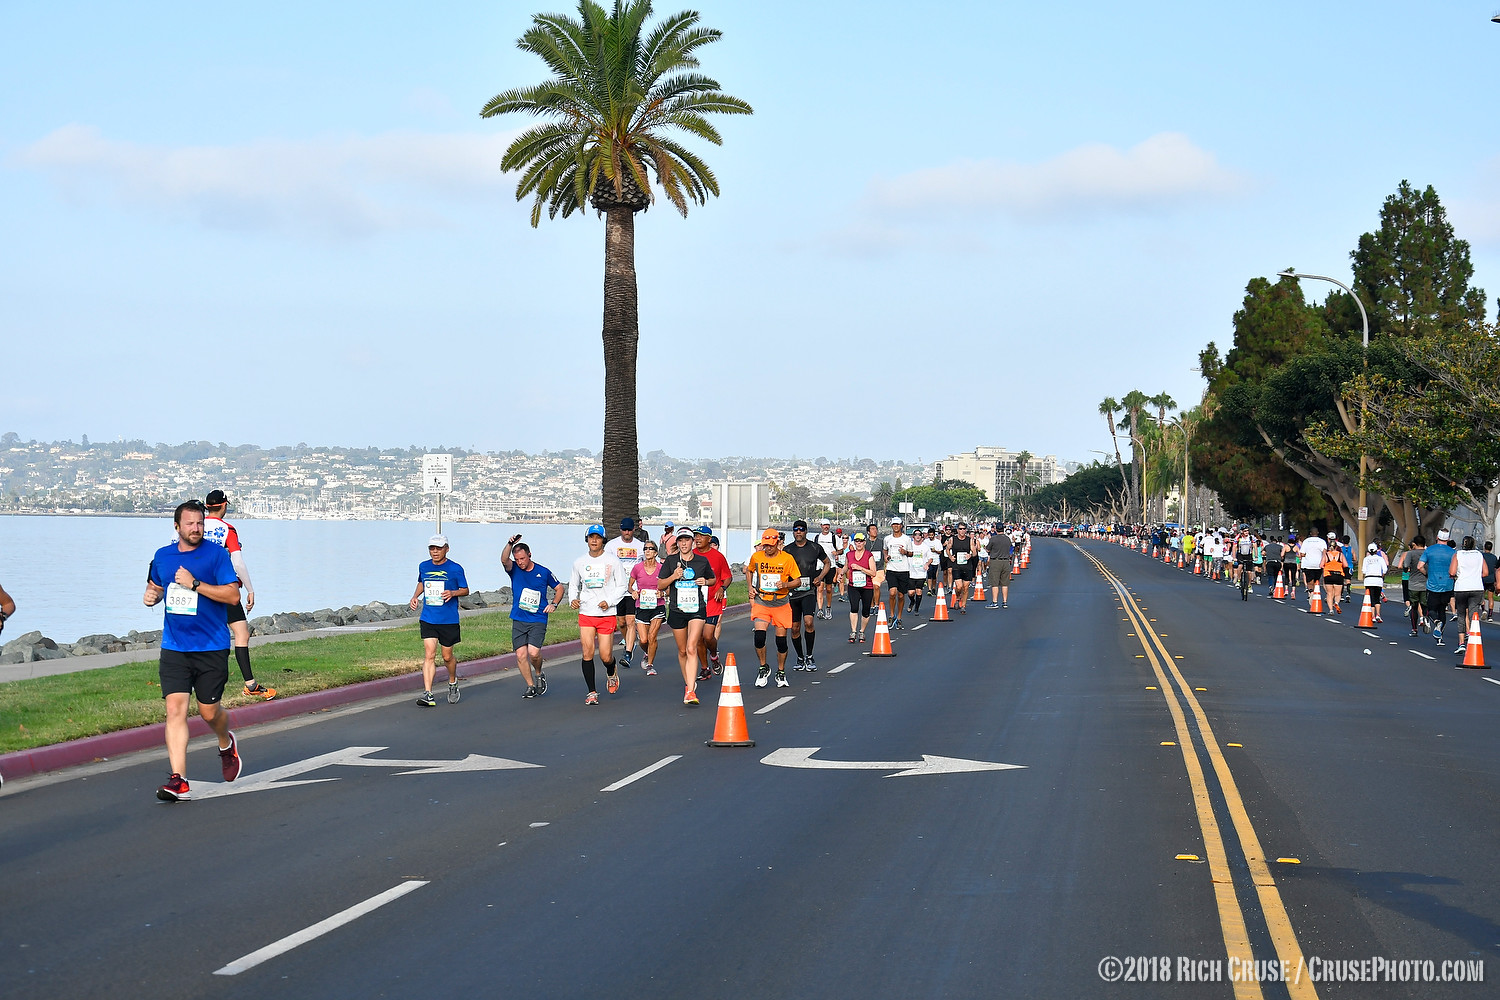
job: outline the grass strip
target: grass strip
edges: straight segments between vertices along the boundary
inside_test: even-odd
[[[164,721],[164,706],[160,691],[156,659],[70,673],[0,683],[0,754]],[[265,644],[252,649],[252,664],[256,679],[287,697],[420,670],[423,652],[416,623],[371,632]],[[499,610],[462,619],[462,641],[454,650],[460,662],[511,652],[509,611]],[[564,643],[578,638],[577,613],[565,608],[550,615],[547,643]],[[257,701],[243,695],[240,674],[231,655],[224,704],[230,709]],[[730,604],[742,603],[748,598],[743,582],[730,586]],[[447,677],[440,660],[437,665],[439,682]]]

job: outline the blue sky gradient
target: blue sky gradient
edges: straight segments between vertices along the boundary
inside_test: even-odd
[[[636,223],[641,310],[641,447],[686,456],[765,454],[931,458],[986,442],[1080,459],[1109,446],[1096,403],[1134,388],[1197,401],[1196,354],[1210,338],[1224,346],[1247,280],[1287,267],[1345,277],[1352,247],[1401,179],[1436,186],[1492,300],[1500,291],[1500,134],[1484,115],[1495,99],[1500,30],[1482,3],[1039,4],[735,3],[696,7],[726,37],[704,51],[704,70],[757,109],[754,117],[721,119],[724,147],[708,151],[724,194],[683,221],[664,203]],[[602,224],[593,214],[532,228],[497,160],[522,120],[480,121],[477,109],[498,90],[543,79],[541,62],[514,47],[536,5],[263,4],[250,9],[60,3],[0,7],[0,319],[9,384],[0,398],[0,428],[29,437],[525,448],[600,447]],[[750,390],[781,377],[804,411],[767,435]],[[672,402],[685,379],[717,386],[731,413],[724,421],[681,417]]]

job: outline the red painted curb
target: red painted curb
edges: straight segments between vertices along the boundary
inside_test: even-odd
[[[164,748],[164,723],[158,723],[0,755],[0,778],[10,779],[48,772],[151,748]],[[421,690],[421,675],[419,671],[249,705],[231,710],[232,724],[240,728],[397,693]],[[460,676],[476,676],[515,668],[514,652],[460,663]],[[543,647],[545,661],[580,652],[578,640]],[[212,732],[199,717],[189,719],[190,737],[204,736]],[[726,609],[726,616],[749,610],[748,604]],[[446,675],[439,662],[439,679]]]

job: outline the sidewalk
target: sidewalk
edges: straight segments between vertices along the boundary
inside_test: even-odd
[[[158,660],[160,653],[159,646],[116,653],[103,653],[18,664],[0,665],[0,683],[17,680],[71,673],[114,666],[132,662]],[[352,634],[393,628],[417,623],[418,618],[413,617],[401,619],[363,624],[313,629],[305,631],[250,637],[251,648],[266,644]],[[459,611],[461,618],[490,613],[510,613],[504,608],[481,608]]]

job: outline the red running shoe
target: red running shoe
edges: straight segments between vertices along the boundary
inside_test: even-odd
[[[220,749],[221,766],[223,777],[226,782],[233,782],[242,773],[242,760],[237,750],[237,741],[234,734],[231,730],[229,736],[231,742],[229,747]]]
[[[180,774],[172,773],[166,783],[157,790],[157,797],[164,801],[187,801],[191,799],[190,787],[188,783]]]

